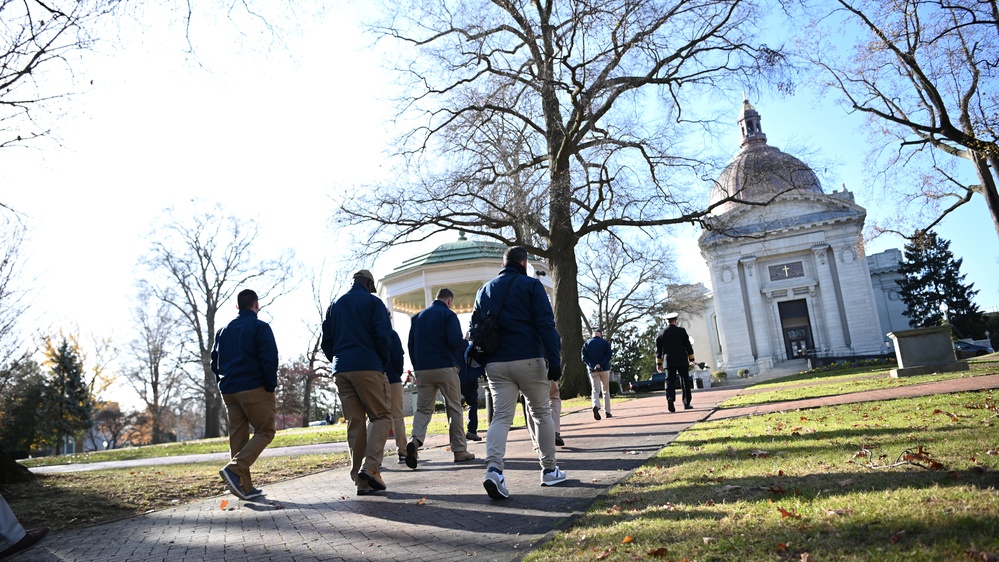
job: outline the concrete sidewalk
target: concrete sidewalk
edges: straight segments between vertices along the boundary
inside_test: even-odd
[[[567,444],[558,451],[559,466],[568,472],[568,480],[556,487],[541,488],[539,463],[524,429],[510,432],[505,473],[512,497],[501,501],[489,500],[482,486],[484,442],[471,443],[469,448],[479,459],[455,465],[441,435],[427,441],[438,446],[421,452],[420,467],[414,471],[395,463],[395,455],[387,455],[383,475],[389,490],[379,495],[357,497],[346,467],[266,486],[267,496],[259,501],[242,501],[228,494],[120,521],[51,534],[39,547],[18,557],[18,561],[190,560],[369,561],[437,561],[472,557],[485,560],[515,560],[568,525],[611,487],[622,480],[682,431],[698,421],[737,414],[734,408],[719,416],[714,406],[743,390],[741,384],[694,391],[694,409],[668,414],[663,394],[613,404],[613,418],[595,421],[589,409],[562,417],[562,434]],[[998,375],[957,379],[894,389],[891,396],[874,398],[883,390],[804,401],[766,405],[774,411],[839,403],[848,396],[854,401],[891,398],[917,391],[923,394],[999,387]]]

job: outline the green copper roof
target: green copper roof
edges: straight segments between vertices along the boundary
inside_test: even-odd
[[[459,240],[454,242],[442,244],[432,251],[406,260],[395,269],[396,272],[420,266],[473,260],[485,258],[502,260],[507,247],[502,243],[490,241],[471,241],[466,239],[464,231],[459,231]]]

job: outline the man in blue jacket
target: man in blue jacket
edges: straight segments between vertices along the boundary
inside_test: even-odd
[[[528,253],[522,246],[508,248],[504,256],[504,266],[499,275],[481,288],[477,295],[471,322],[472,333],[487,313],[498,314],[499,344],[494,353],[473,358],[484,364],[494,408],[486,439],[487,456],[486,460],[487,470],[483,484],[490,498],[501,499],[510,496],[503,472],[508,433],[514,417],[519,394],[523,393],[536,427],[540,461],[542,467],[541,486],[550,486],[565,481],[566,473],[558,468],[556,461],[555,431],[549,402],[550,380],[557,381],[561,375],[560,353],[561,343],[555,324],[552,307],[541,281],[527,276]]]
[[[258,295],[249,288],[237,294],[238,316],[217,332],[211,356],[211,366],[226,408],[229,430],[230,461],[219,473],[233,494],[243,499],[253,499],[263,494],[252,486],[250,467],[275,436],[276,397],[274,393],[277,383],[278,353],[273,333],[269,325],[256,317],[259,309]],[[249,438],[250,425],[254,428],[253,438]]]
[[[417,386],[417,407],[414,414],[412,434],[406,450],[406,465],[414,470],[417,466],[419,450],[426,436],[426,431],[434,410],[437,392],[440,391],[444,399],[449,425],[449,440],[455,463],[474,459],[474,455],[467,451],[467,443],[463,427],[458,360],[466,345],[457,316],[450,308],[453,302],[453,291],[441,287],[431,305],[412,317],[408,346]]]
[[[323,323],[321,346],[326,357],[332,361],[332,372],[347,423],[347,438],[352,464],[350,475],[356,486],[358,495],[365,495],[387,489],[380,473],[386,440],[392,423],[390,388],[386,370],[390,362],[392,335],[390,319],[385,304],[374,294],[376,287],[372,273],[365,269],[354,274],[352,288],[329,306]]]
[[[610,364],[612,356],[612,350],[610,344],[603,337],[602,329],[597,329],[592,332],[592,337],[584,343],[581,352],[581,358],[587,367],[591,381],[591,398],[593,415],[595,420],[600,420],[600,395],[602,391],[604,399],[604,412],[607,418],[611,418],[610,384]]]

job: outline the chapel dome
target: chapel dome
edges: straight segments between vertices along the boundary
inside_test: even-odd
[[[742,206],[736,201],[765,202],[778,195],[792,191],[816,193],[823,193],[818,177],[809,166],[797,158],[768,145],[760,124],[760,115],[748,101],[744,100],[742,112],[739,121],[742,134],[741,148],[727,167],[723,170],[713,188],[709,203],[714,204],[730,197],[736,200],[723,203],[712,210],[712,214],[717,216]]]

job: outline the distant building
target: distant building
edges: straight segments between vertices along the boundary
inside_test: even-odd
[[[895,284],[900,253],[896,250],[865,258],[861,242],[866,210],[855,202],[853,194],[845,189],[825,194],[815,173],[804,162],[767,144],[759,113],[745,100],[739,121],[742,134],[741,148],[716,181],[709,203],[715,206],[697,243],[708,266],[711,286],[702,317],[689,319],[688,328],[703,336],[695,340],[695,354],[716,369],[761,373],[803,367],[808,359],[869,357],[886,354],[886,332],[891,329],[907,329]]]

